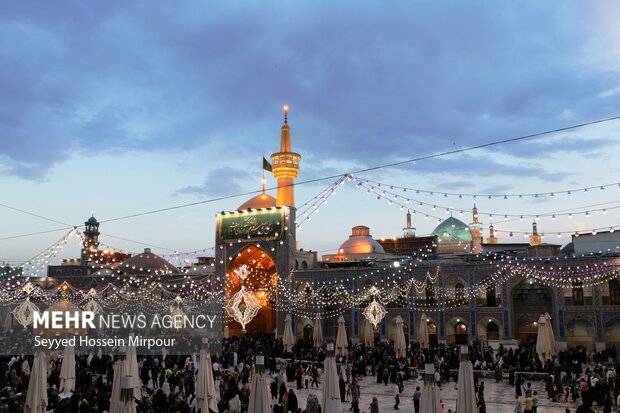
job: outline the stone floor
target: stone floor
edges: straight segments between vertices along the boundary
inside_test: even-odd
[[[379,413],[392,412],[394,404],[393,388],[392,384],[385,385],[376,383],[376,379],[370,375],[361,379],[361,393],[360,412],[369,412],[369,405],[373,397],[377,397],[379,402]],[[505,384],[497,384],[492,380],[483,380],[485,384],[485,397],[488,413],[513,413],[514,403],[514,389]],[[566,407],[570,408],[571,413],[575,412],[577,406],[570,403],[551,403],[544,394],[544,382],[538,382],[532,382],[532,386],[538,393],[540,398],[538,413],[565,413]],[[408,413],[413,413],[412,396],[416,386],[424,386],[421,380],[410,380],[405,382],[404,391],[400,396],[401,400],[399,410]],[[445,404],[445,413],[450,409],[454,412],[457,392],[455,388],[455,383],[451,383],[442,385],[441,396]],[[300,408],[305,409],[307,395],[314,392],[320,400],[322,388],[296,390],[294,381],[287,385],[293,388],[298,397]],[[348,412],[350,402],[344,402],[343,407],[343,412]]]

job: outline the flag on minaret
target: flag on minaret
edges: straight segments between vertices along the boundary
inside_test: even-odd
[[[273,172],[273,169],[271,163],[270,164],[264,156],[263,157],[263,169],[269,171],[269,172]]]

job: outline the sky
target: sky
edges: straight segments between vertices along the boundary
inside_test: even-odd
[[[206,249],[214,245],[215,212],[236,209],[248,195],[134,218],[107,222],[116,218],[260,189],[262,157],[278,151],[283,104],[288,104],[293,149],[302,155],[300,182],[620,115],[620,4],[614,1],[536,2],[288,1],[185,2],[143,1],[81,2],[8,1],[0,14],[0,261],[18,264],[44,250],[68,231],[67,225],[80,225],[93,213],[100,220],[103,244],[138,253],[148,246],[159,254]],[[470,212],[474,198],[440,195],[444,192],[509,194],[551,192],[620,182],[620,120],[530,139],[359,174],[360,178],[435,192],[415,198],[443,208],[426,213],[447,216],[445,206]],[[406,212],[347,183],[297,232],[301,247],[327,253],[338,248],[355,225],[368,225],[376,239],[401,234]],[[485,213],[518,215],[609,208],[607,212],[539,220],[539,231],[551,234],[620,225],[620,186],[578,193],[570,196],[476,199],[485,228],[491,220]],[[524,242],[518,231],[531,231],[531,220],[493,220],[501,241]],[[295,188],[299,206],[336,180],[332,178]],[[439,222],[416,214],[413,221],[419,235],[429,234]],[[78,256],[78,240],[71,240],[64,256]],[[571,236],[554,237],[547,242],[568,243]],[[16,208],[67,224],[54,222],[8,208]],[[469,224],[471,214],[459,217]],[[268,175],[268,187],[276,185]]]

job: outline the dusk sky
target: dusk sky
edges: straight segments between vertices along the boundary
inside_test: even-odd
[[[4,2],[0,17],[0,203],[72,225],[82,225],[92,212],[100,221],[260,189],[262,157],[278,151],[283,104],[288,104],[293,149],[302,155],[299,182],[620,115],[620,4],[616,1],[537,2],[285,1],[90,2],[60,1]],[[470,223],[473,197],[443,196],[443,192],[511,194],[552,192],[620,182],[620,119],[522,142],[501,145],[360,174],[361,178],[436,192],[410,196],[439,207],[423,206],[422,211],[446,218],[445,206],[467,211],[462,221]],[[155,253],[201,250],[214,246],[215,212],[235,209],[250,196],[241,197],[101,224],[102,243],[138,253],[149,243]],[[556,237],[558,232],[620,226],[620,185],[552,197],[475,199],[486,227],[490,220],[484,213],[522,215],[575,211],[575,217],[542,218],[538,225],[547,242],[566,244],[571,236]],[[298,233],[301,248],[332,252],[349,236],[353,225],[368,225],[376,238],[401,235],[406,212],[350,184],[345,184]],[[45,249],[69,230],[66,226],[0,206],[0,259],[17,265]],[[303,204],[333,182],[335,178],[296,187],[297,205]],[[506,221],[497,217],[494,227],[504,231],[530,231],[532,219]],[[416,214],[414,224],[420,235],[429,234],[439,222]],[[525,242],[523,234],[500,233],[500,241]],[[63,256],[79,256],[78,242],[73,239]],[[59,231],[18,238],[10,237],[55,229]],[[609,209],[585,215],[577,212],[603,208]],[[268,175],[268,187],[276,185]]]

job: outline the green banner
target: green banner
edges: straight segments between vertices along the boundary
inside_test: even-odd
[[[219,220],[218,243],[222,243],[242,241],[254,241],[277,240],[283,239],[285,215],[285,210],[282,208],[274,210],[263,210],[247,212],[236,212],[219,215]]]

